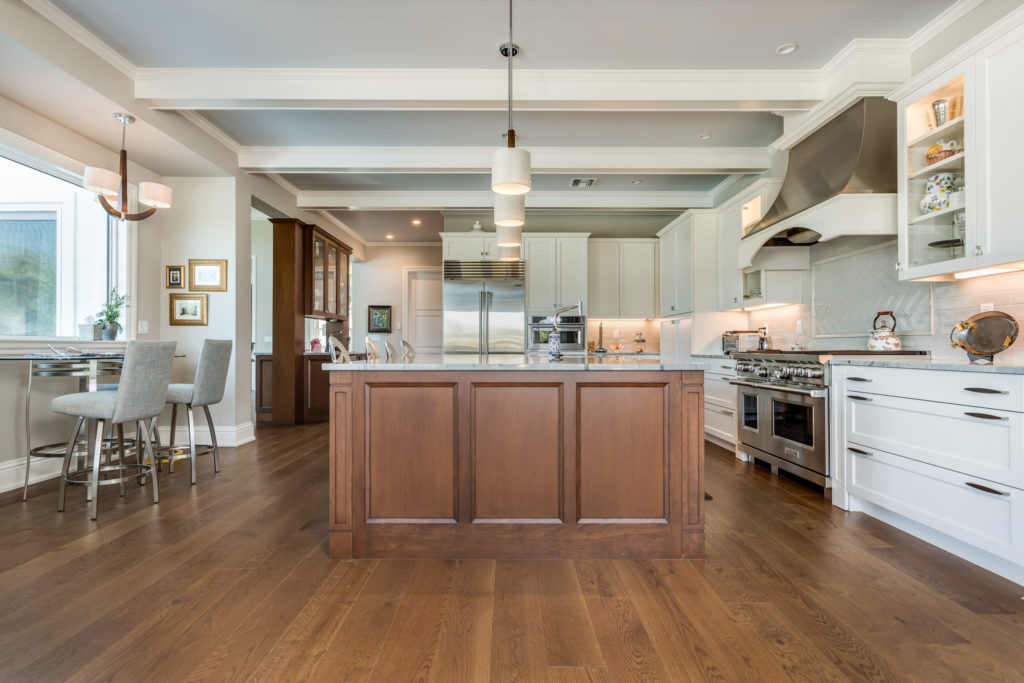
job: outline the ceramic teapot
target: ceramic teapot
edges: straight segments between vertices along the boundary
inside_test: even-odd
[[[925,214],[945,209],[950,208],[952,195],[959,190],[957,189],[963,182],[952,173],[937,173],[927,178],[925,190],[920,203],[920,209]]]
[[[873,322],[873,329],[868,344],[869,351],[899,351],[902,347],[899,337],[895,335],[895,331],[897,323],[892,311],[878,312]],[[880,320],[886,317],[892,319],[892,327],[890,328],[883,319],[880,324]]]

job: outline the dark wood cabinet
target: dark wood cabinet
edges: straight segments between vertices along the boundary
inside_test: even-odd
[[[304,355],[304,384],[305,388],[303,414],[304,423],[327,422],[330,416],[329,404],[330,400],[330,393],[329,373],[322,369],[323,364],[331,362],[329,354]]]
[[[255,399],[255,409],[257,422],[270,421],[272,413],[273,379],[273,354],[256,354],[254,357],[256,376]]]
[[[305,263],[306,302],[305,311],[306,316],[332,320],[343,320],[347,318],[348,310],[348,261],[351,250],[345,245],[335,240],[315,226],[306,226]]]

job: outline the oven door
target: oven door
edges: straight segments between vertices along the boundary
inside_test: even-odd
[[[762,449],[767,453],[800,466],[824,477],[830,476],[829,470],[826,425],[827,398],[782,390],[762,390],[761,395],[764,401],[762,420],[766,423],[765,445]]]
[[[740,443],[764,451],[766,439],[767,426],[763,421],[761,405],[765,392],[760,389],[743,385],[737,385],[737,438]]]

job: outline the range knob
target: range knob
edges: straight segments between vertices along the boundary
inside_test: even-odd
[[[822,369],[807,369],[807,377],[816,379],[823,377],[824,373]]]
[[[808,369],[800,367],[802,368],[796,368],[792,371],[794,376],[801,377],[807,377]]]
[[[767,368],[762,366],[763,367],[758,367],[754,370],[754,374],[760,377],[767,377],[769,373]]]

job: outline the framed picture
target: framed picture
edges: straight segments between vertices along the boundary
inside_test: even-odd
[[[206,326],[208,322],[208,294],[182,293],[170,293],[169,320],[169,325],[189,325]]]
[[[392,306],[388,305],[382,305],[378,306],[370,305],[368,308],[368,333],[391,333],[392,329]]]
[[[189,259],[189,291],[227,291],[227,259]]]
[[[165,266],[165,287],[169,289],[181,289],[185,288],[185,266],[181,265]]]

